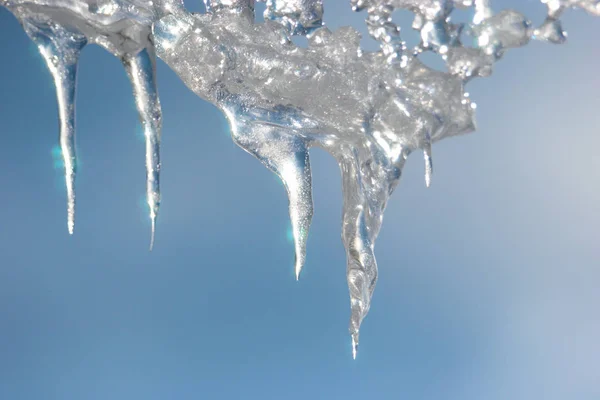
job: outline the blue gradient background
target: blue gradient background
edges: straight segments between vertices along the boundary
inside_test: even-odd
[[[34,46],[8,11],[0,8],[0,183],[0,400],[162,399],[325,399],[596,400],[600,398],[600,254],[597,231],[600,221],[600,162],[598,157],[600,116],[600,21],[582,12],[569,12],[563,20],[570,39],[564,47],[536,42],[508,53],[491,78],[475,81],[468,87],[478,106],[478,133],[444,141],[434,147],[435,172],[432,188],[425,189],[421,154],[410,156],[401,184],[390,201],[377,247],[380,275],[371,313],[364,322],[358,359],[352,362],[347,327],[349,312],[344,253],[340,238],[341,197],[339,171],[333,159],[318,149],[312,153],[315,211],[305,270],[299,282],[295,282],[285,190],[270,172],[232,143],[223,115],[191,93],[161,61],[157,67],[164,114],[162,201],[155,251],[148,253],[149,225],[144,204],[144,146],[129,83],[119,61],[94,45],[85,49],[80,64],[77,124],[80,161],[76,234],[67,235],[64,185],[60,166],[56,166],[57,120],[53,82]],[[353,14],[345,1],[326,1],[326,23],[333,28],[350,23],[362,28],[363,14]],[[514,7],[540,22],[545,10],[537,0],[495,1],[496,9]]]

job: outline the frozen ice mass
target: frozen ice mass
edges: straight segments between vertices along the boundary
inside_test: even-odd
[[[160,200],[160,148],[162,115],[155,75],[156,56],[166,63],[196,95],[218,107],[227,117],[234,142],[261,162],[281,179],[287,190],[295,251],[295,272],[298,279],[305,261],[306,245],[313,214],[312,187],[309,148],[320,147],[335,157],[341,171],[343,199],[342,240],[346,250],[351,312],[349,328],[354,359],[357,353],[360,326],[369,310],[378,275],[374,248],[388,200],[398,184],[406,158],[418,148],[423,152],[425,183],[429,187],[433,173],[432,144],[440,139],[475,131],[475,106],[465,88],[470,80],[491,75],[494,65],[508,49],[524,46],[532,39],[559,44],[567,39],[559,18],[569,9],[577,9],[600,17],[600,0],[540,0],[548,8],[545,22],[535,27],[527,17],[514,10],[494,10],[492,0],[266,0],[264,22],[256,22],[255,0],[205,0],[206,14],[189,13],[179,0],[0,0],[0,4],[12,12],[37,46],[50,71],[55,84],[59,117],[59,141],[65,168],[68,233],[73,234],[75,223],[77,156],[75,150],[76,77],[79,54],[87,44],[97,44],[121,60],[131,82],[135,102],[145,136],[146,191],[152,228],[150,245],[152,249]],[[360,34],[351,26],[331,32],[323,23],[324,10],[347,7],[364,14],[369,35],[379,43],[379,50],[372,52],[360,48]],[[392,15],[399,8],[415,14],[411,29],[419,32],[420,42],[413,48],[408,48]],[[419,59],[424,52],[435,53],[446,65],[446,71],[432,69]],[[454,22],[452,18],[457,9],[470,15],[467,22]],[[307,48],[295,46],[292,36],[304,36],[309,40]]]

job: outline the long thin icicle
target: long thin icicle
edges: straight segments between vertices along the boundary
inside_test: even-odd
[[[59,141],[64,163],[67,194],[67,222],[69,234],[73,234],[75,221],[75,180],[77,167],[75,141],[75,107],[77,66],[80,52],[87,42],[84,36],[73,32],[56,23],[36,18],[27,18],[23,20],[23,25],[27,33],[36,44],[40,52],[44,58],[55,83],[59,117]]]
[[[152,49],[146,48],[134,55],[128,55],[121,58],[133,87],[133,91],[140,120],[143,126],[146,146],[146,190],[151,222],[151,236],[150,251],[153,247],[156,225],[156,220],[160,204],[160,142],[162,123],[162,117],[155,76],[155,55]]]

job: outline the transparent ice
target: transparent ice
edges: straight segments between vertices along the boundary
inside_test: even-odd
[[[151,249],[159,205],[161,111],[155,79],[155,55],[162,59],[194,93],[221,109],[230,123],[233,140],[281,178],[287,191],[296,254],[295,271],[298,278],[305,261],[306,246],[313,210],[309,148],[320,147],[330,153],[340,165],[344,197],[342,236],[347,258],[347,279],[351,303],[350,331],[354,358],[358,347],[360,326],[369,309],[378,274],[374,248],[388,200],[398,183],[408,155],[419,148],[424,152],[425,185],[430,186],[432,171],[432,144],[440,139],[473,131],[475,106],[464,87],[471,79],[491,75],[494,63],[510,48],[525,46],[531,39],[562,43],[567,39],[559,18],[567,9],[576,8],[600,17],[600,0],[540,0],[547,5],[547,18],[536,28],[524,15],[512,10],[493,12],[490,0],[349,0],[354,11],[365,11],[369,35],[380,43],[380,51],[368,52],[359,48],[360,34],[350,26],[333,32],[322,24],[324,7],[341,7],[339,0],[266,0],[265,22],[257,23],[254,14],[254,0],[204,0],[207,14],[191,14],[176,0],[0,0],[17,17],[42,54],[55,81],[60,123],[60,144],[65,165],[69,233],[73,233],[75,213],[75,104],[77,61],[85,44],[96,43],[121,59],[130,79],[146,140],[147,197],[152,225]],[[391,16],[397,8],[414,12],[413,28],[419,32],[421,43],[409,50]],[[434,52],[446,63],[447,72],[431,69],[418,59],[423,52]],[[470,9],[472,18],[468,23],[453,23],[451,16],[456,9]],[[291,41],[294,34],[308,37],[308,48],[298,47]]]

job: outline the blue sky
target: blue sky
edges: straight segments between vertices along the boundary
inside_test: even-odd
[[[285,191],[273,174],[232,143],[223,115],[186,89],[171,70],[158,62],[159,88],[164,112],[162,189],[163,197],[154,252],[148,253],[150,229],[144,205],[144,146],[129,83],[119,61],[94,45],[84,49],[80,65],[77,120],[79,163],[76,234],[68,236],[62,170],[56,165],[57,123],[54,87],[41,57],[10,12],[0,8],[0,182],[0,400],[191,399],[324,399],[597,400],[600,396],[600,316],[600,255],[597,228],[600,224],[599,98],[600,22],[581,12],[569,12],[563,20],[570,39],[563,47],[537,43],[510,52],[496,67],[493,77],[470,83],[471,96],[478,104],[478,133],[439,142],[433,149],[435,170],[431,189],[425,189],[421,155],[410,156],[401,183],[390,202],[376,250],[380,272],[371,312],[364,322],[358,359],[352,362],[348,332],[349,305],[340,228],[342,196],[338,169],[332,158],[321,151],[312,151],[315,213],[302,280],[295,282]],[[351,23],[360,28],[363,15],[352,15],[346,2],[326,1],[326,23],[333,28]],[[536,1],[495,1],[496,9],[514,7],[540,22],[545,9]]]

